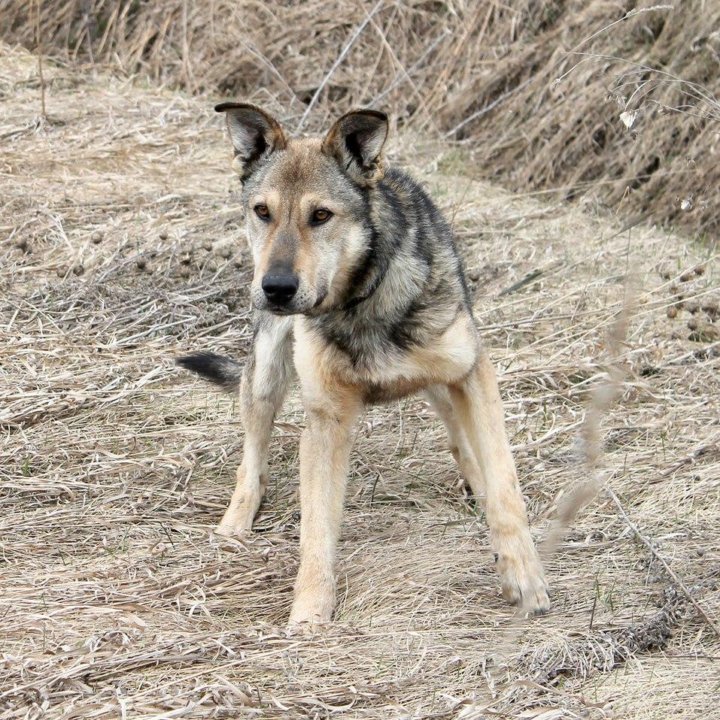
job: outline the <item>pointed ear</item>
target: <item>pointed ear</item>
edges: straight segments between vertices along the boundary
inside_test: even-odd
[[[384,113],[372,110],[361,110],[348,113],[335,122],[323,142],[323,151],[336,159],[343,169],[358,182],[364,185],[369,185],[378,181],[383,174],[382,150],[388,134],[388,117]]]
[[[287,139],[279,123],[273,117],[251,104],[227,102],[215,106],[215,111],[225,113],[228,131],[234,148],[235,156],[234,165],[238,171],[242,182],[246,181],[252,174],[273,151],[286,148]]]

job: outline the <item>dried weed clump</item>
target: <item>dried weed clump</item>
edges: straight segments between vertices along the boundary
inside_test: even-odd
[[[69,59],[111,65],[131,74],[139,73],[165,85],[197,92],[239,96],[269,105],[296,124],[325,122],[327,116],[355,105],[376,105],[391,109],[400,124],[474,148],[475,164],[463,171],[524,191],[555,192],[566,198],[587,197],[638,218],[674,224],[715,239],[718,233],[720,210],[720,4],[700,0],[665,3],[597,0],[525,0],[513,3],[421,0],[417,2],[316,0],[299,3],[212,0],[149,2],[102,0],[50,0],[41,3],[7,0],[0,9],[0,31],[5,39]]]

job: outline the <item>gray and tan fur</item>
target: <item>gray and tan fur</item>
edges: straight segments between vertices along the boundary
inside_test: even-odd
[[[339,536],[354,422],[365,404],[390,400],[423,391],[447,427],[451,450],[475,496],[483,499],[504,595],[527,612],[543,612],[549,605],[543,571],[529,532],[526,511],[504,427],[503,409],[494,370],[478,337],[461,265],[448,224],[423,189],[402,171],[386,168],[382,154],[388,128],[387,116],[369,109],[349,113],[339,119],[324,138],[290,139],[273,117],[251,105],[226,102],[215,109],[225,113],[240,180],[255,271],[250,293],[255,310],[255,336],[251,355],[242,373],[231,360],[203,353],[180,359],[180,364],[228,387],[239,383],[245,435],[244,454],[232,500],[217,529],[222,534],[240,534],[250,530],[268,482],[268,449],[273,423],[295,371],[299,377],[307,420],[300,447],[301,558],[290,619],[293,624],[329,622],[335,603],[335,554]]]

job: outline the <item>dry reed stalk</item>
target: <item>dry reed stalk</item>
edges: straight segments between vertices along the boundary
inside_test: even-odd
[[[697,600],[694,594],[657,550],[651,540],[643,534],[629,516],[623,505],[615,493],[609,487],[605,490],[625,521],[632,530],[635,535],[646,547],[655,559],[662,565],[664,570],[678,589],[682,592],[685,597],[694,607],[698,613],[718,638],[720,638],[720,629],[716,620],[710,617],[707,612]]]
[[[607,344],[608,363],[607,376],[592,393],[580,431],[581,451],[581,462],[585,479],[575,483],[559,504],[556,517],[540,551],[542,556],[549,559],[555,551],[564,535],[579,512],[595,499],[603,484],[600,474],[603,451],[603,438],[601,430],[601,423],[622,394],[624,372],[621,364],[628,333],[628,324],[634,312],[634,292],[629,284],[624,290],[622,307],[608,333]]]
[[[35,44],[37,49],[38,72],[40,83],[41,113],[41,120],[47,121],[46,103],[45,96],[46,89],[43,68],[43,51],[40,26],[40,0],[35,0],[34,6],[35,8]]]

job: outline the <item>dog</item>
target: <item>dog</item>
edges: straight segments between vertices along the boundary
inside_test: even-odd
[[[491,542],[504,596],[528,613],[543,613],[550,607],[544,572],[529,531],[526,510],[504,426],[503,407],[493,366],[479,339],[463,269],[450,226],[424,190],[404,172],[387,166],[383,155],[389,124],[386,114],[365,108],[340,116],[324,137],[291,138],[272,115],[251,104],[226,102],[214,108],[224,114],[242,187],[241,197],[254,267],[250,293],[254,311],[254,342],[244,369],[232,360],[205,352],[178,358],[179,364],[230,390],[239,387],[245,435],[243,457],[231,501],[216,531],[223,535],[240,535],[250,530],[268,483],[268,447],[274,420],[296,371],[307,420],[300,442],[300,561],[290,618],[290,624],[330,622],[335,603],[335,557],[340,531],[354,422],[366,404],[390,401],[423,391],[448,430],[451,451],[475,497],[484,499]]]

